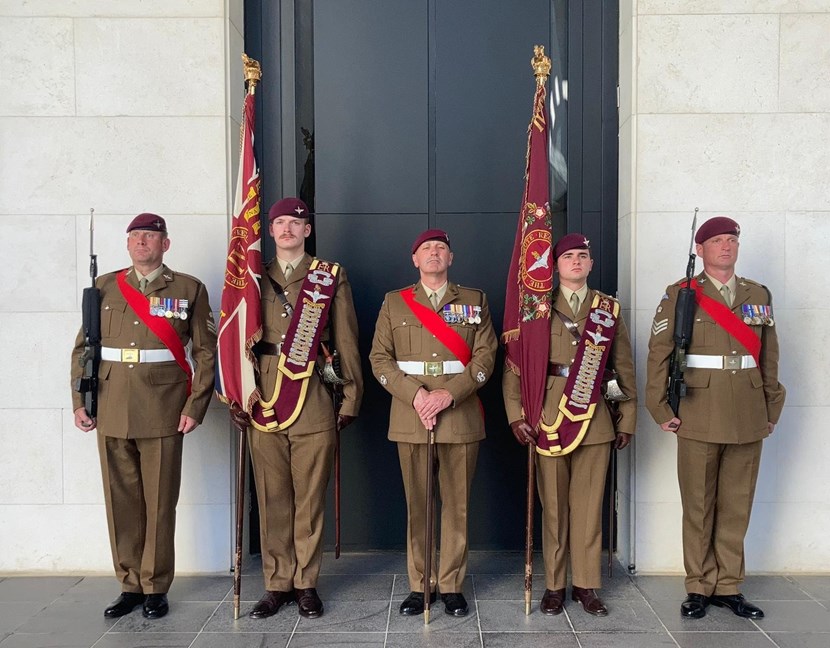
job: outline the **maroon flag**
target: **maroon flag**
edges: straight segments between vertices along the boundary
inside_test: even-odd
[[[551,297],[553,284],[552,225],[549,201],[548,124],[545,83],[550,70],[550,59],[539,53],[533,61],[537,82],[532,116],[528,130],[525,187],[507,283],[503,335],[508,366],[520,376],[521,398],[525,419],[534,429],[538,429],[542,410],[547,373],[550,342]]]
[[[254,152],[255,105],[253,92],[249,90],[245,100],[239,170],[221,303],[220,319],[218,333],[217,372],[217,393],[223,402],[238,405],[248,413],[260,396],[256,383],[256,361],[252,351],[253,346],[262,336],[260,277],[262,272],[260,220],[260,179]]]

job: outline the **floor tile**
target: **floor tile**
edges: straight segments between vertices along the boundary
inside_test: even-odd
[[[232,576],[228,575],[220,576],[215,575],[211,576],[177,576],[172,583],[169,593],[170,601],[192,602],[197,601],[212,601],[216,602],[224,600],[228,594],[232,593],[233,581]]]
[[[30,618],[15,630],[19,633],[28,633],[41,634],[75,632],[97,632],[104,633],[117,622],[113,619],[106,619],[103,615],[103,609],[98,603],[57,601]]]
[[[384,631],[375,633],[322,633],[294,634],[290,643],[290,648],[322,648],[328,646],[342,648],[383,648],[386,635]]]
[[[126,633],[110,632],[102,637],[100,641],[96,644],[94,648],[188,648],[196,638],[196,633],[178,633],[152,632]]]
[[[487,648],[578,648],[579,644],[574,634],[566,633],[558,633],[554,634],[543,632],[482,632],[483,646]]]
[[[327,574],[387,574],[406,573],[407,569],[406,556],[404,552],[361,552],[342,554],[339,559],[335,559],[333,553],[325,551],[323,560],[322,573]]]
[[[219,604],[214,602],[187,602],[171,601],[169,615],[159,619],[148,619],[144,617],[139,609],[126,616],[120,618],[113,628],[113,632],[136,632],[141,633],[148,632],[157,633],[190,632],[197,633],[201,631]]]
[[[67,632],[52,634],[13,634],[4,641],[0,641],[0,647],[5,648],[88,648],[97,642],[103,633],[99,632]]]
[[[431,628],[420,633],[392,634],[387,636],[386,648],[481,648],[481,640],[478,632],[437,632]]]
[[[673,632],[673,636],[681,648],[774,648],[775,644],[767,637],[763,633],[757,632]]]
[[[666,631],[655,613],[645,600],[605,599],[609,612],[607,617],[596,617],[585,612],[579,603],[568,600],[566,604],[566,611],[576,632],[638,632],[642,633]]]
[[[812,601],[795,602],[791,601],[770,601],[764,603],[765,618],[755,622],[765,631],[784,631],[806,633],[819,632],[830,633],[830,612],[819,603]],[[830,636],[828,636],[827,646],[830,646]]]
[[[678,631],[699,632],[748,632],[758,630],[751,621],[736,616],[727,609],[708,606],[706,616],[700,619],[690,619],[682,617],[680,611],[681,600],[650,601],[651,606],[662,622],[670,632]]]
[[[59,600],[64,601],[78,601],[95,602],[99,604],[102,612],[105,607],[119,596],[121,592],[120,584],[113,576],[99,576],[91,577],[87,576],[82,579],[63,593]]]
[[[389,614],[389,598],[379,601],[330,601],[325,603],[324,615],[316,619],[308,619],[301,616],[296,629],[296,633],[311,632],[315,633],[324,632],[342,633],[363,632],[385,632],[387,627],[387,621]]]
[[[439,603],[433,604],[430,611],[430,623],[426,628],[428,632],[436,633],[443,631],[455,633],[478,632],[478,620],[476,606],[473,601],[469,601],[469,615],[462,617],[451,616],[445,613],[443,604]],[[404,616],[399,613],[399,608],[402,600],[396,600],[392,602],[388,629],[389,633],[417,633],[425,631],[424,615],[410,616]]]
[[[478,607],[482,632],[572,632],[572,628],[565,614],[550,616],[542,614],[536,605],[531,611],[531,615],[525,615],[524,601],[507,601],[503,602],[489,601],[478,601]]]
[[[812,597],[821,600],[830,600],[830,575],[796,575],[791,578],[796,584]]]
[[[330,601],[344,601],[387,600],[391,599],[394,575],[360,575],[338,574],[325,574],[320,576],[317,588],[319,594],[324,603]]]
[[[239,632],[254,633],[291,633],[298,623],[299,617],[296,604],[283,606],[277,614],[266,619],[252,619],[248,615],[253,607],[254,603],[243,603],[240,610],[241,617],[237,620],[233,619],[233,606],[231,602],[224,602],[218,606],[204,628],[203,632],[222,633],[235,633]]]
[[[473,577],[476,598],[481,600],[507,601],[505,600],[524,601],[524,576],[517,574],[478,574]],[[534,578],[532,584],[532,600],[537,608],[545,589],[545,583],[543,578]]]
[[[680,576],[634,576],[633,583],[646,599],[654,601],[660,601],[673,600],[677,602],[677,607],[685,599],[686,595],[684,577]]]
[[[525,572],[525,552],[502,552],[477,551],[469,553],[468,564],[468,574],[517,574],[523,576]],[[543,576],[544,565],[541,552],[534,552],[533,573]]]
[[[830,635],[818,633],[811,634],[801,633],[788,633],[770,632],[769,635],[776,644],[781,648],[827,648],[830,644]]]
[[[600,632],[578,633],[579,642],[582,648],[676,648],[676,644],[667,633],[628,633],[614,632],[608,633]]]
[[[10,602],[4,601],[0,603],[0,635],[9,634],[22,625],[29,619],[33,617],[45,609],[46,603],[26,602]]]
[[[201,632],[193,644],[191,648],[285,648],[288,644],[291,633],[263,633],[257,632],[223,633],[215,633]]]
[[[66,591],[81,581],[83,577],[20,577],[8,578],[0,582],[0,602],[51,602],[58,598]]]
[[[745,580],[740,589],[746,598],[751,601],[784,601],[805,600],[809,597],[796,582],[784,576],[770,575],[749,575]]]

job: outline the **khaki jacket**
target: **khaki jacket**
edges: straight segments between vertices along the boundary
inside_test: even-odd
[[[194,365],[191,395],[187,396],[187,375],[175,362],[135,363],[102,361],[100,365],[97,428],[101,435],[122,438],[152,438],[177,435],[180,417],[183,413],[201,423],[211,400],[214,384],[214,361],[216,350],[216,330],[205,286],[195,277],[172,271],[165,265],[162,274],[147,286],[145,296],[188,300],[187,319],[166,319],[176,331],[183,346],[192,343],[191,355]],[[125,349],[165,349],[165,345],[143,322],[127,303],[117,285],[116,272],[100,276],[95,283],[101,292],[101,322],[102,346]],[[83,331],[79,331],[72,354],[71,373],[73,381],[83,375],[83,368],[79,363],[84,347]],[[72,391],[73,410],[84,406],[83,396]],[[129,285],[139,288],[134,272],[131,268],[126,280]]]
[[[437,376],[407,375],[397,365],[397,361],[452,361],[457,359],[416,317],[404,301],[399,290],[387,293],[378,317],[370,357],[373,373],[384,388],[393,396],[391,408],[388,438],[393,441],[413,443],[427,443],[427,433],[412,403],[416,393],[422,386],[429,390],[448,389],[455,403],[438,415],[436,430],[436,443],[467,443],[485,438],[483,411],[476,393],[492,375],[498,342],[493,328],[485,294],[479,290],[463,287],[450,282],[439,308],[449,304],[481,306],[480,324],[460,323],[449,324],[465,341],[472,351],[472,358],[462,373]],[[416,301],[428,307],[432,307],[422,285],[419,281],[413,288]]]
[[[753,325],[752,329],[761,340],[760,367],[740,370],[688,368],[684,374],[688,394],[680,400],[679,417],[682,422],[677,436],[714,443],[749,443],[768,437],[768,422],[776,423],[780,416],[785,398],[785,387],[778,382],[779,347],[777,337],[777,326]],[[670,358],[674,349],[673,337],[676,304],[682,280],[667,288],[666,294],[657,308],[650,337],[647,370],[646,406],[658,425],[669,421],[674,415],[666,400]],[[697,306],[689,353],[707,355],[747,355],[747,351],[703,310]],[[732,311],[742,318],[742,304],[771,305],[771,295],[764,286],[745,278],[737,277],[737,288]],[[696,277],[706,295],[723,302],[723,298],[702,272]]]
[[[358,342],[358,328],[351,288],[345,269],[340,266],[334,300],[329,312],[328,323],[320,340],[339,352],[342,376],[350,380],[344,387],[344,397],[340,413],[351,416],[358,416],[363,392],[363,383]],[[334,432],[335,426],[332,399],[315,370],[310,377],[305,403],[297,420],[288,429],[293,434],[309,434],[319,432]],[[278,345],[282,343],[291,321],[290,317],[282,317],[285,311],[269,279],[264,275],[261,282],[262,296],[263,341]],[[264,271],[283,288],[287,300],[294,308],[313,259],[307,253],[291,274],[290,279],[286,280],[278,262],[274,259],[265,265]],[[262,355],[259,359],[259,374],[258,383],[265,400],[272,396],[277,377],[278,356]],[[318,366],[323,363],[324,358],[322,352],[318,356]],[[334,344],[330,344],[333,330]]]
[[[619,403],[620,420],[615,429],[609,410],[602,397],[581,444],[588,445],[613,441],[617,432],[634,434],[636,426],[637,398],[635,372],[630,339],[624,319],[620,314],[607,366],[617,371],[619,387],[630,399]],[[551,342],[549,354],[549,362],[566,365],[572,364],[576,354],[577,346],[575,337],[570,333],[556,313],[551,314]],[[505,364],[503,379],[503,393],[508,422],[512,423],[523,418],[521,403],[520,378]],[[559,376],[547,376],[542,418],[546,424],[552,424],[556,419],[559,405],[568,378]],[[567,301],[558,289],[555,294],[554,307],[573,320],[581,333],[584,328],[595,294],[604,294],[589,288],[587,297],[580,307],[580,312],[574,317]]]

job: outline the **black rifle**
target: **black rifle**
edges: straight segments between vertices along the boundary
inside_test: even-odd
[[[76,381],[75,390],[85,396],[85,409],[89,416],[94,419],[97,415],[98,395],[98,376],[101,357],[101,297],[100,290],[96,287],[97,269],[97,257],[93,250],[94,223],[93,219],[94,209],[90,209],[90,267],[91,287],[83,288],[82,301],[82,310],[83,332],[85,343],[84,351],[79,361],[84,368],[84,374],[82,378]]]
[[[693,278],[696,258],[694,252],[694,240],[698,208],[695,208],[693,220],[688,262],[686,272],[686,280],[679,292],[675,308],[674,332],[673,336],[675,347],[670,360],[667,394],[667,400],[675,416],[678,416],[680,399],[686,395],[686,387],[683,374],[686,368],[686,353],[691,342],[692,332],[696,307],[695,292],[691,285]]]

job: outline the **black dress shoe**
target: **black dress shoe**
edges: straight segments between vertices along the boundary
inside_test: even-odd
[[[706,607],[710,604],[710,599],[704,595],[691,592],[681,604],[681,613],[682,617],[696,619],[706,616]]]
[[[740,617],[752,619],[761,619],[765,616],[763,611],[759,608],[745,599],[742,594],[734,595],[713,595],[710,600],[711,604],[720,607],[728,607],[736,615]]]
[[[445,605],[445,610],[448,615],[450,615],[459,617],[468,615],[468,605],[463,593],[442,593],[441,598]]]
[[[406,599],[402,603],[400,607],[400,614],[407,616],[414,616],[423,614],[424,610],[424,596],[422,592],[418,592],[412,591]],[[430,605],[437,599],[434,592],[430,594]]]
[[[543,614],[550,615],[559,615],[564,609],[565,588],[561,589],[553,590],[546,589],[540,603],[540,609]]]
[[[323,604],[317,593],[316,588],[307,588],[305,589],[297,589],[296,592],[299,614],[304,617],[311,619],[320,617],[323,613]]]
[[[140,593],[126,592],[122,592],[119,597],[108,606],[104,611],[105,618],[117,618],[125,615],[129,613],[136,607],[144,602],[145,598],[144,594]]]
[[[163,618],[169,611],[168,599],[166,594],[148,594],[144,602],[143,611],[143,617],[151,619]]]
[[[572,590],[572,600],[580,602],[585,612],[594,616],[608,616],[608,610],[604,603],[599,597],[593,588],[581,588],[573,585]]]
[[[248,615],[252,618],[259,619],[267,618],[276,614],[283,605],[288,604],[296,600],[295,592],[293,590],[287,591],[269,591],[267,590],[263,596]]]

